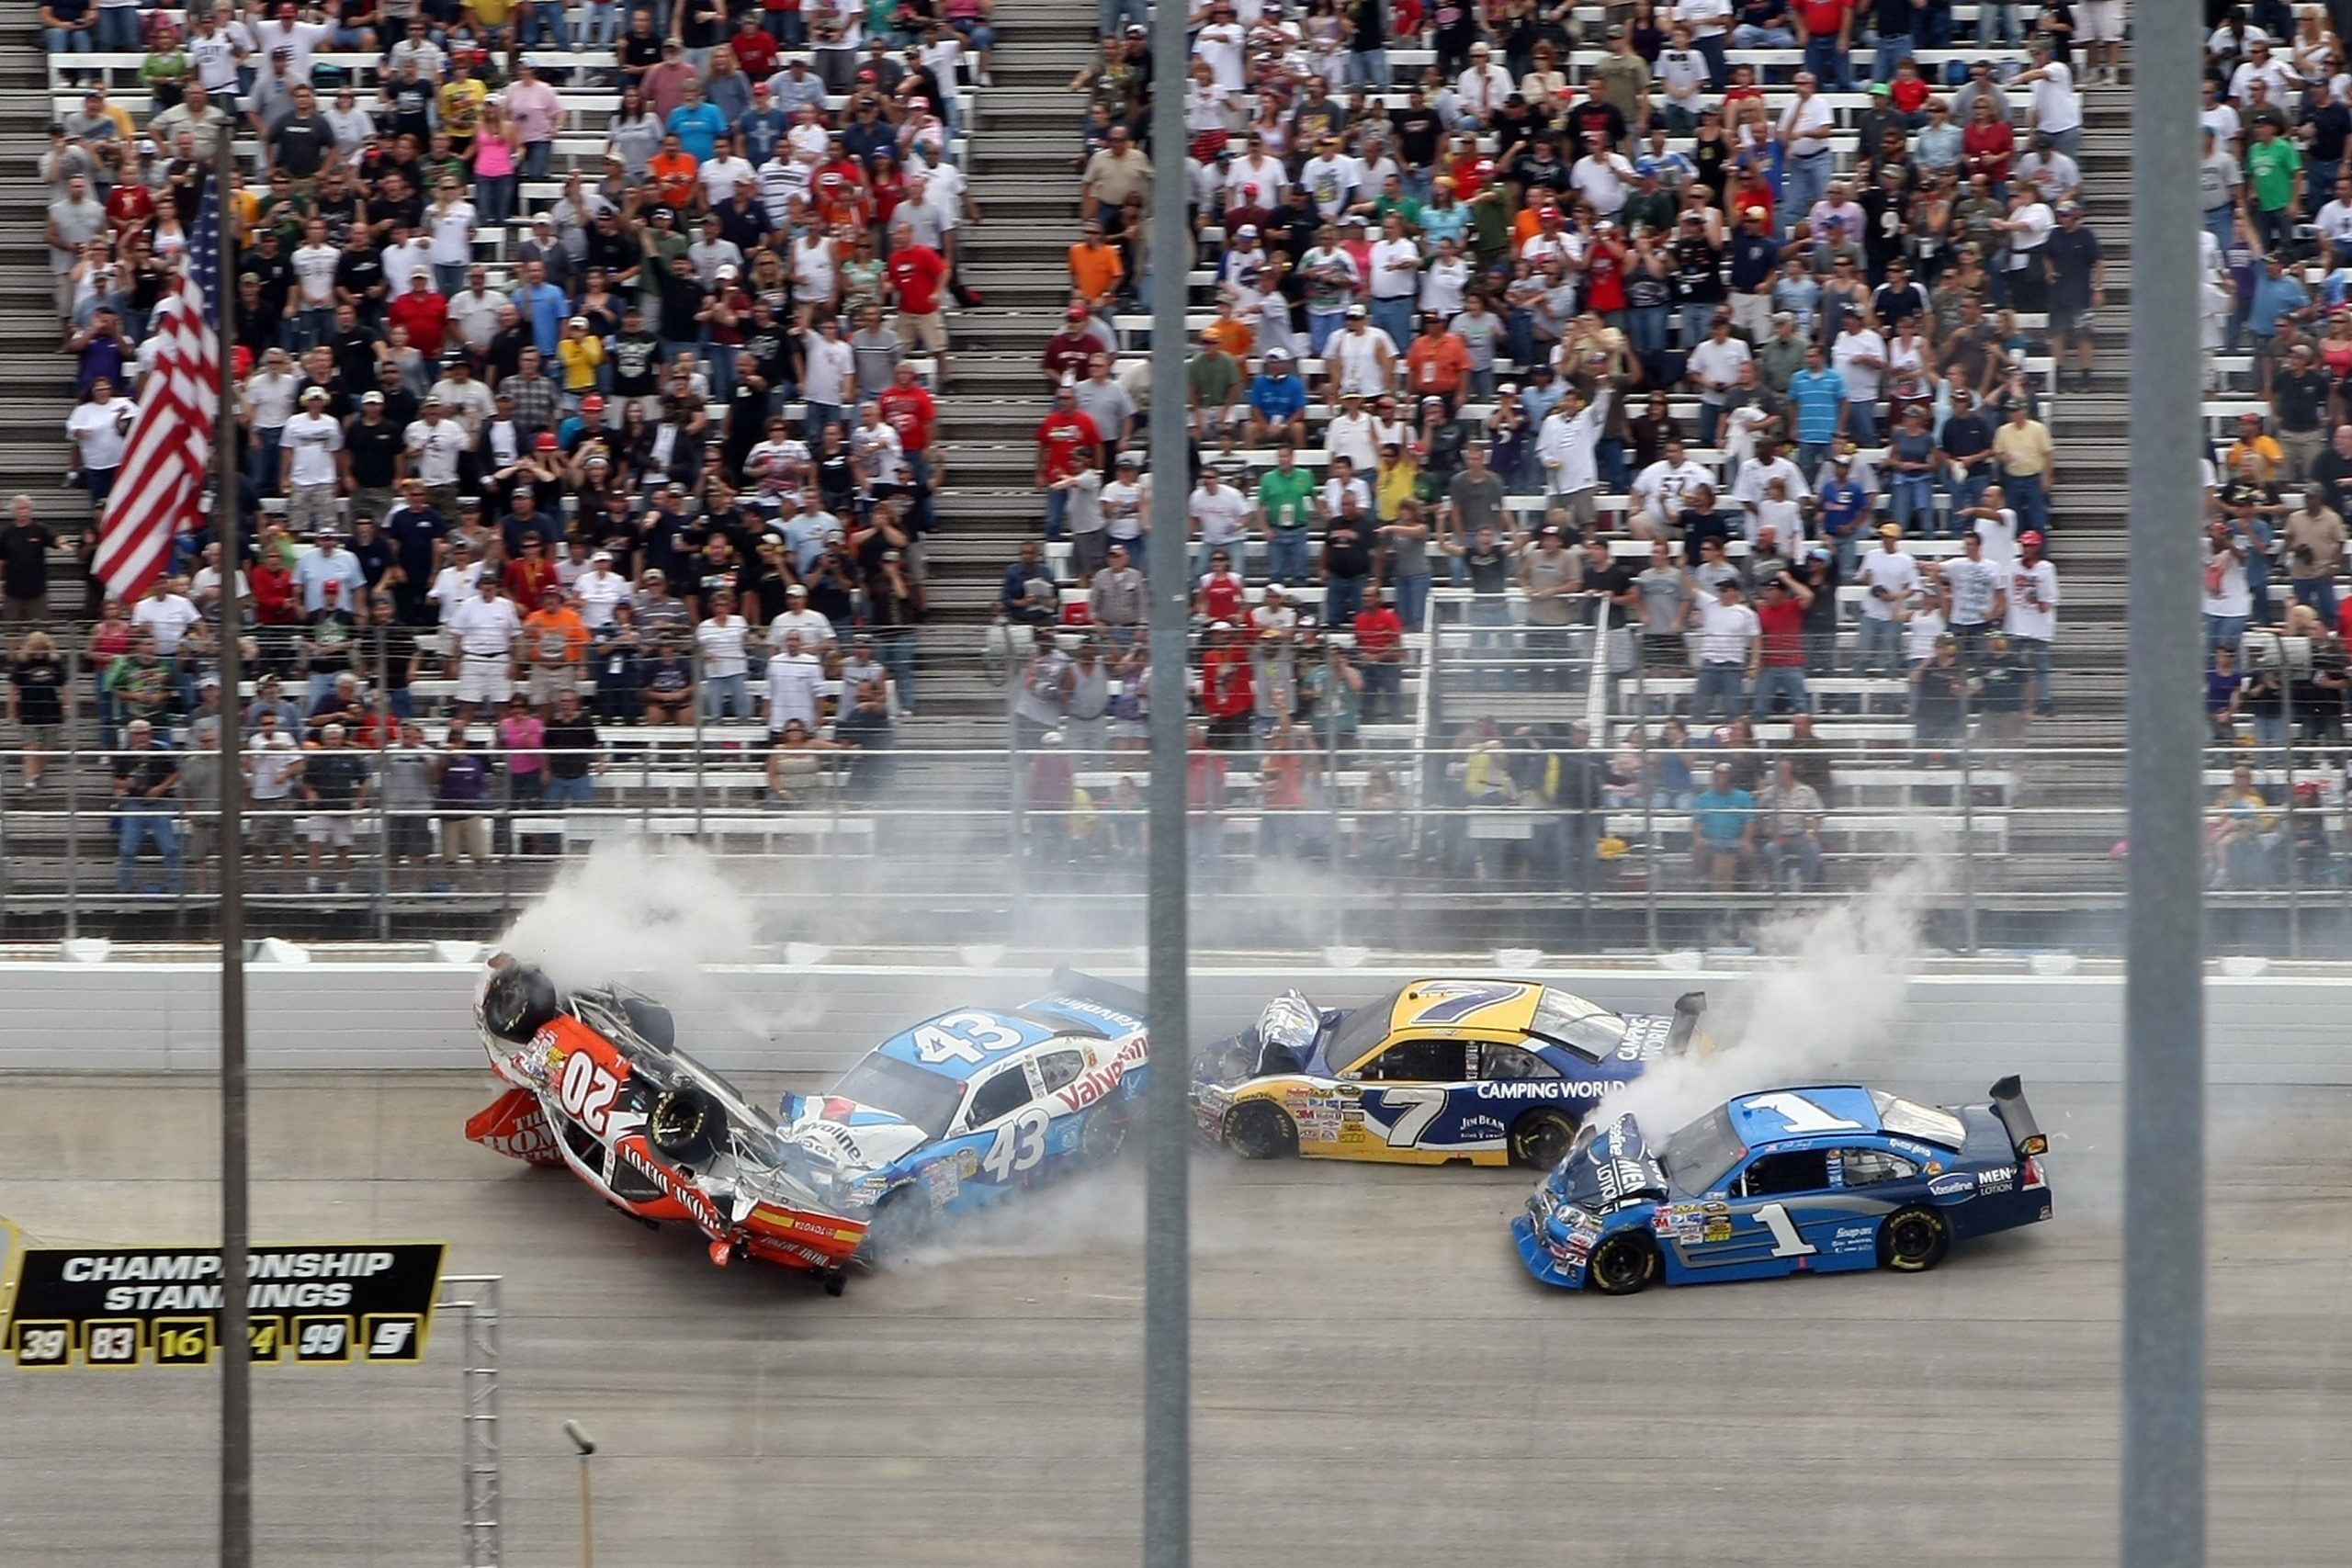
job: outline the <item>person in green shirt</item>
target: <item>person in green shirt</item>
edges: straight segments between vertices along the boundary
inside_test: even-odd
[[[190,74],[191,65],[175,29],[167,19],[160,24],[154,42],[140,66],[140,80],[152,96],[156,114],[182,102],[182,85]]]
[[[2291,239],[2295,216],[2303,209],[2304,163],[2301,151],[2293,141],[2280,136],[2274,122],[2257,119],[2254,124],[2255,138],[2245,153],[2249,206],[2256,232],[2267,252],[2286,246]]]
[[[1276,464],[1260,479],[1256,497],[1260,530],[1268,542],[1268,575],[1271,581],[1295,585],[1309,581],[1308,533],[1312,521],[1317,482],[1308,471],[1297,467],[1295,445],[1286,442],[1279,447]]]
[[[1388,215],[1394,213],[1400,218],[1408,234],[1419,234],[1422,225],[1422,205],[1404,191],[1399,175],[1392,173],[1385,177],[1382,193],[1372,205],[1372,223],[1380,226]]]
[[[1242,384],[1242,366],[1231,354],[1219,347],[1213,328],[1204,333],[1202,349],[1188,364],[1186,375],[1191,413],[1196,432],[1208,432],[1226,424],[1232,417],[1232,406]]]

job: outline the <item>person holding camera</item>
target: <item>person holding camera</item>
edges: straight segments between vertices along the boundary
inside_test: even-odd
[[[2343,566],[2346,535],[2343,517],[2330,505],[2325,486],[2314,484],[2304,492],[2302,506],[2286,515],[2284,529],[2290,581],[2294,602],[2313,607],[2326,623],[2334,624],[2338,614],[2335,580]]]

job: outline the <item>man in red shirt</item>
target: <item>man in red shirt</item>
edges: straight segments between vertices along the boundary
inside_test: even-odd
[[[1202,705],[1208,721],[1209,744],[1223,749],[1234,749],[1246,745],[1250,736],[1255,703],[1254,683],[1249,649],[1239,644],[1230,622],[1212,622],[1207,634],[1208,646],[1202,663]]]
[[[929,449],[936,424],[936,405],[931,394],[918,381],[914,366],[902,360],[895,368],[893,384],[876,399],[881,418],[898,433],[916,498],[911,525],[921,534],[934,526],[931,495],[942,479],[942,469],[933,468]]]
[[[1047,495],[1046,536],[1053,540],[1062,537],[1069,490],[1057,487],[1055,482],[1097,466],[1102,436],[1092,418],[1077,408],[1075,389],[1065,385],[1057,391],[1055,405],[1037,427],[1036,485]]]
[[[1851,92],[1854,86],[1851,64],[1853,14],[1852,0],[1797,0],[1791,9],[1804,47],[1804,67],[1813,73],[1821,91]]]
[[[422,267],[413,276],[410,291],[395,299],[387,309],[388,323],[404,328],[410,343],[428,363],[438,361],[447,327],[448,310],[447,299],[433,290],[429,272]]]
[[[1074,381],[1087,377],[1091,355],[1106,347],[1101,339],[1090,330],[1090,317],[1085,306],[1074,303],[1066,311],[1066,329],[1048,341],[1041,358],[1041,369],[1049,386],[1058,386],[1066,377]]]
[[[895,330],[902,346],[932,354],[937,360],[936,384],[944,389],[949,380],[948,339],[940,306],[940,293],[949,269],[939,251],[914,243],[910,225],[901,222],[893,227],[891,248],[886,269],[899,309]]]
[[[1786,697],[1790,713],[1810,712],[1805,681],[1804,614],[1815,595],[1812,589],[1785,569],[1762,586],[1754,611],[1760,631],[1759,666],[1752,699],[1752,715],[1758,722],[1770,716],[1774,694]]]
[[[777,68],[780,45],[762,28],[758,11],[746,11],[739,17],[737,33],[728,41],[740,68],[754,83],[764,82]]]
[[[1395,720],[1401,699],[1401,676],[1405,656],[1402,622],[1396,611],[1385,602],[1381,589],[1377,585],[1368,588],[1364,605],[1357,614],[1353,625],[1358,655],[1363,663],[1363,690],[1362,710],[1363,722],[1385,722]]]

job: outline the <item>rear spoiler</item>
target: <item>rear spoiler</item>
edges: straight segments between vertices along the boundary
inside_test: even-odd
[[[1148,1021],[1148,1000],[1142,990],[1094,976],[1068,966],[1058,966],[1052,973],[1049,983],[1054,992],[1110,1008],[1144,1021]]]
[[[1996,1081],[1990,1089],[1991,1109],[2001,1123],[2016,1153],[2021,1157],[2033,1157],[2046,1154],[2049,1145],[2022,1094],[2020,1077],[2012,1075]]]
[[[1664,1054],[1668,1056],[1679,1055],[1688,1050],[1707,1007],[1706,992],[1693,991],[1681,995],[1674,1003],[1673,1019],[1664,1048]]]

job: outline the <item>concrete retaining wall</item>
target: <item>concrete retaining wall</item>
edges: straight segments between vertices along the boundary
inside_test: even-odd
[[[947,1006],[1013,1004],[1041,989],[1037,971],[782,965],[711,971],[669,991],[685,1043],[722,1070],[836,1072],[884,1036]],[[256,1069],[466,1069],[482,1064],[469,1016],[479,969],[453,963],[321,963],[249,967],[249,1050]],[[197,1071],[217,1066],[217,967],[204,964],[45,962],[0,964],[0,1071]],[[2016,1070],[2039,1079],[2109,1083],[2120,1077],[2121,981],[2114,976],[2009,976],[1937,975],[1908,981],[1898,1021],[1857,1066],[1972,1079]],[[2333,978],[2266,976],[2211,978],[2207,988],[2211,1078],[2220,1083],[2352,1084],[2352,984]],[[1295,983],[1325,1005],[1355,1005],[1414,976],[1405,970],[1199,970],[1193,988],[1196,1040],[1246,1024],[1267,995]],[[1610,1007],[1664,1011],[1683,989],[1705,988],[1716,1008],[1734,1007],[1751,976],[1732,974],[1566,970],[1545,976]]]

